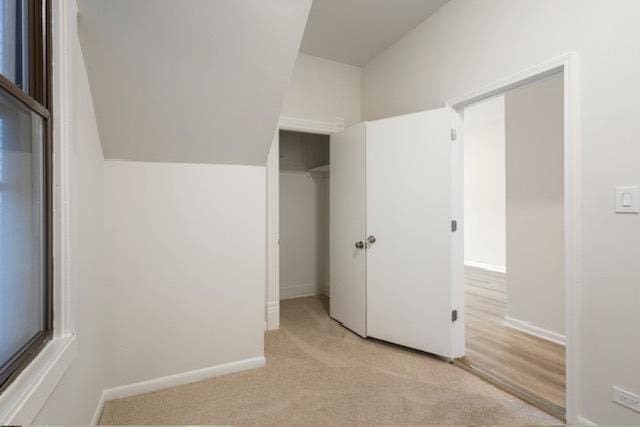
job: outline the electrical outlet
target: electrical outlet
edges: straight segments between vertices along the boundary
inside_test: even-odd
[[[640,396],[634,394],[614,386],[612,389],[612,401],[635,411],[640,413]]]

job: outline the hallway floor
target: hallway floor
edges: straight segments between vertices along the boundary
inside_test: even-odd
[[[492,380],[552,413],[560,417],[564,416],[565,392],[565,350],[563,346],[508,327],[503,324],[507,311],[506,274],[466,266],[465,272],[466,357],[461,362],[478,370]]]
[[[431,356],[374,340],[365,340],[346,330],[328,316],[328,298],[320,296],[288,300],[281,302],[281,329],[266,334],[266,367],[207,380],[196,383],[109,402],[105,405],[100,424],[158,425],[185,424],[195,425],[214,424],[427,424],[559,425],[560,421],[485,382],[464,370]]]

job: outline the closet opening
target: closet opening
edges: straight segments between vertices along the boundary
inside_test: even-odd
[[[295,315],[296,311],[311,307],[329,313],[329,189],[330,159],[330,139],[329,135],[307,133],[281,130],[279,134],[279,214],[280,312],[282,320]]]
[[[512,89],[498,95],[467,106],[464,110],[463,168],[464,172],[464,245],[465,357],[455,360],[458,364],[540,408],[562,419],[565,415],[566,386],[565,373],[565,209],[564,78],[561,72]]]

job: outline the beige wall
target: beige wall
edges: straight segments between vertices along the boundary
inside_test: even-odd
[[[640,355],[640,342],[636,325],[640,324],[638,305],[640,282],[637,277],[637,261],[640,257],[640,241],[637,237],[640,217],[613,214],[614,186],[619,185],[637,185],[640,181],[640,146],[637,142],[640,126],[637,113],[640,109],[640,59],[638,52],[640,2],[636,0],[451,0],[431,17],[366,66],[363,72],[363,119],[369,120],[440,107],[445,101],[566,53],[575,51],[579,57],[579,177],[580,264],[578,268],[580,305],[579,414],[594,422],[606,424],[640,424],[640,414],[611,402],[611,386],[618,385],[640,395],[640,375],[634,375]]]
[[[280,115],[297,118],[331,122],[337,117],[343,118],[347,126],[361,121],[361,68],[305,54],[299,54],[293,72],[282,110]]]
[[[510,91],[505,97],[506,161],[506,186],[507,300],[507,317],[564,336],[564,256],[563,131],[563,86],[562,75]]]
[[[328,288],[328,260],[329,184],[328,177],[315,173],[311,174],[291,171],[281,171],[280,178],[280,299],[302,295],[317,294]]]
[[[280,225],[280,299],[317,294],[328,289],[329,266],[328,262],[329,240],[329,188],[328,173],[306,172],[315,167],[327,165],[329,161],[329,136],[319,135],[284,131],[279,133],[280,149],[279,201]]]
[[[109,385],[113,387],[189,371],[263,356],[265,289],[265,239],[266,231],[265,168],[254,166],[208,165],[106,161],[105,166],[106,253],[106,280],[111,296],[110,309],[112,316],[109,347],[114,351]]]

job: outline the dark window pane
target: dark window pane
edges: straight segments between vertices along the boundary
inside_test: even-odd
[[[0,90],[0,377],[3,366],[32,338],[45,328],[45,208],[44,197],[45,191],[44,168],[45,160],[43,140],[43,119],[38,115],[31,112],[4,92]]]
[[[5,77],[14,83],[26,92],[28,92],[29,72],[29,0],[0,0],[0,73]]]

